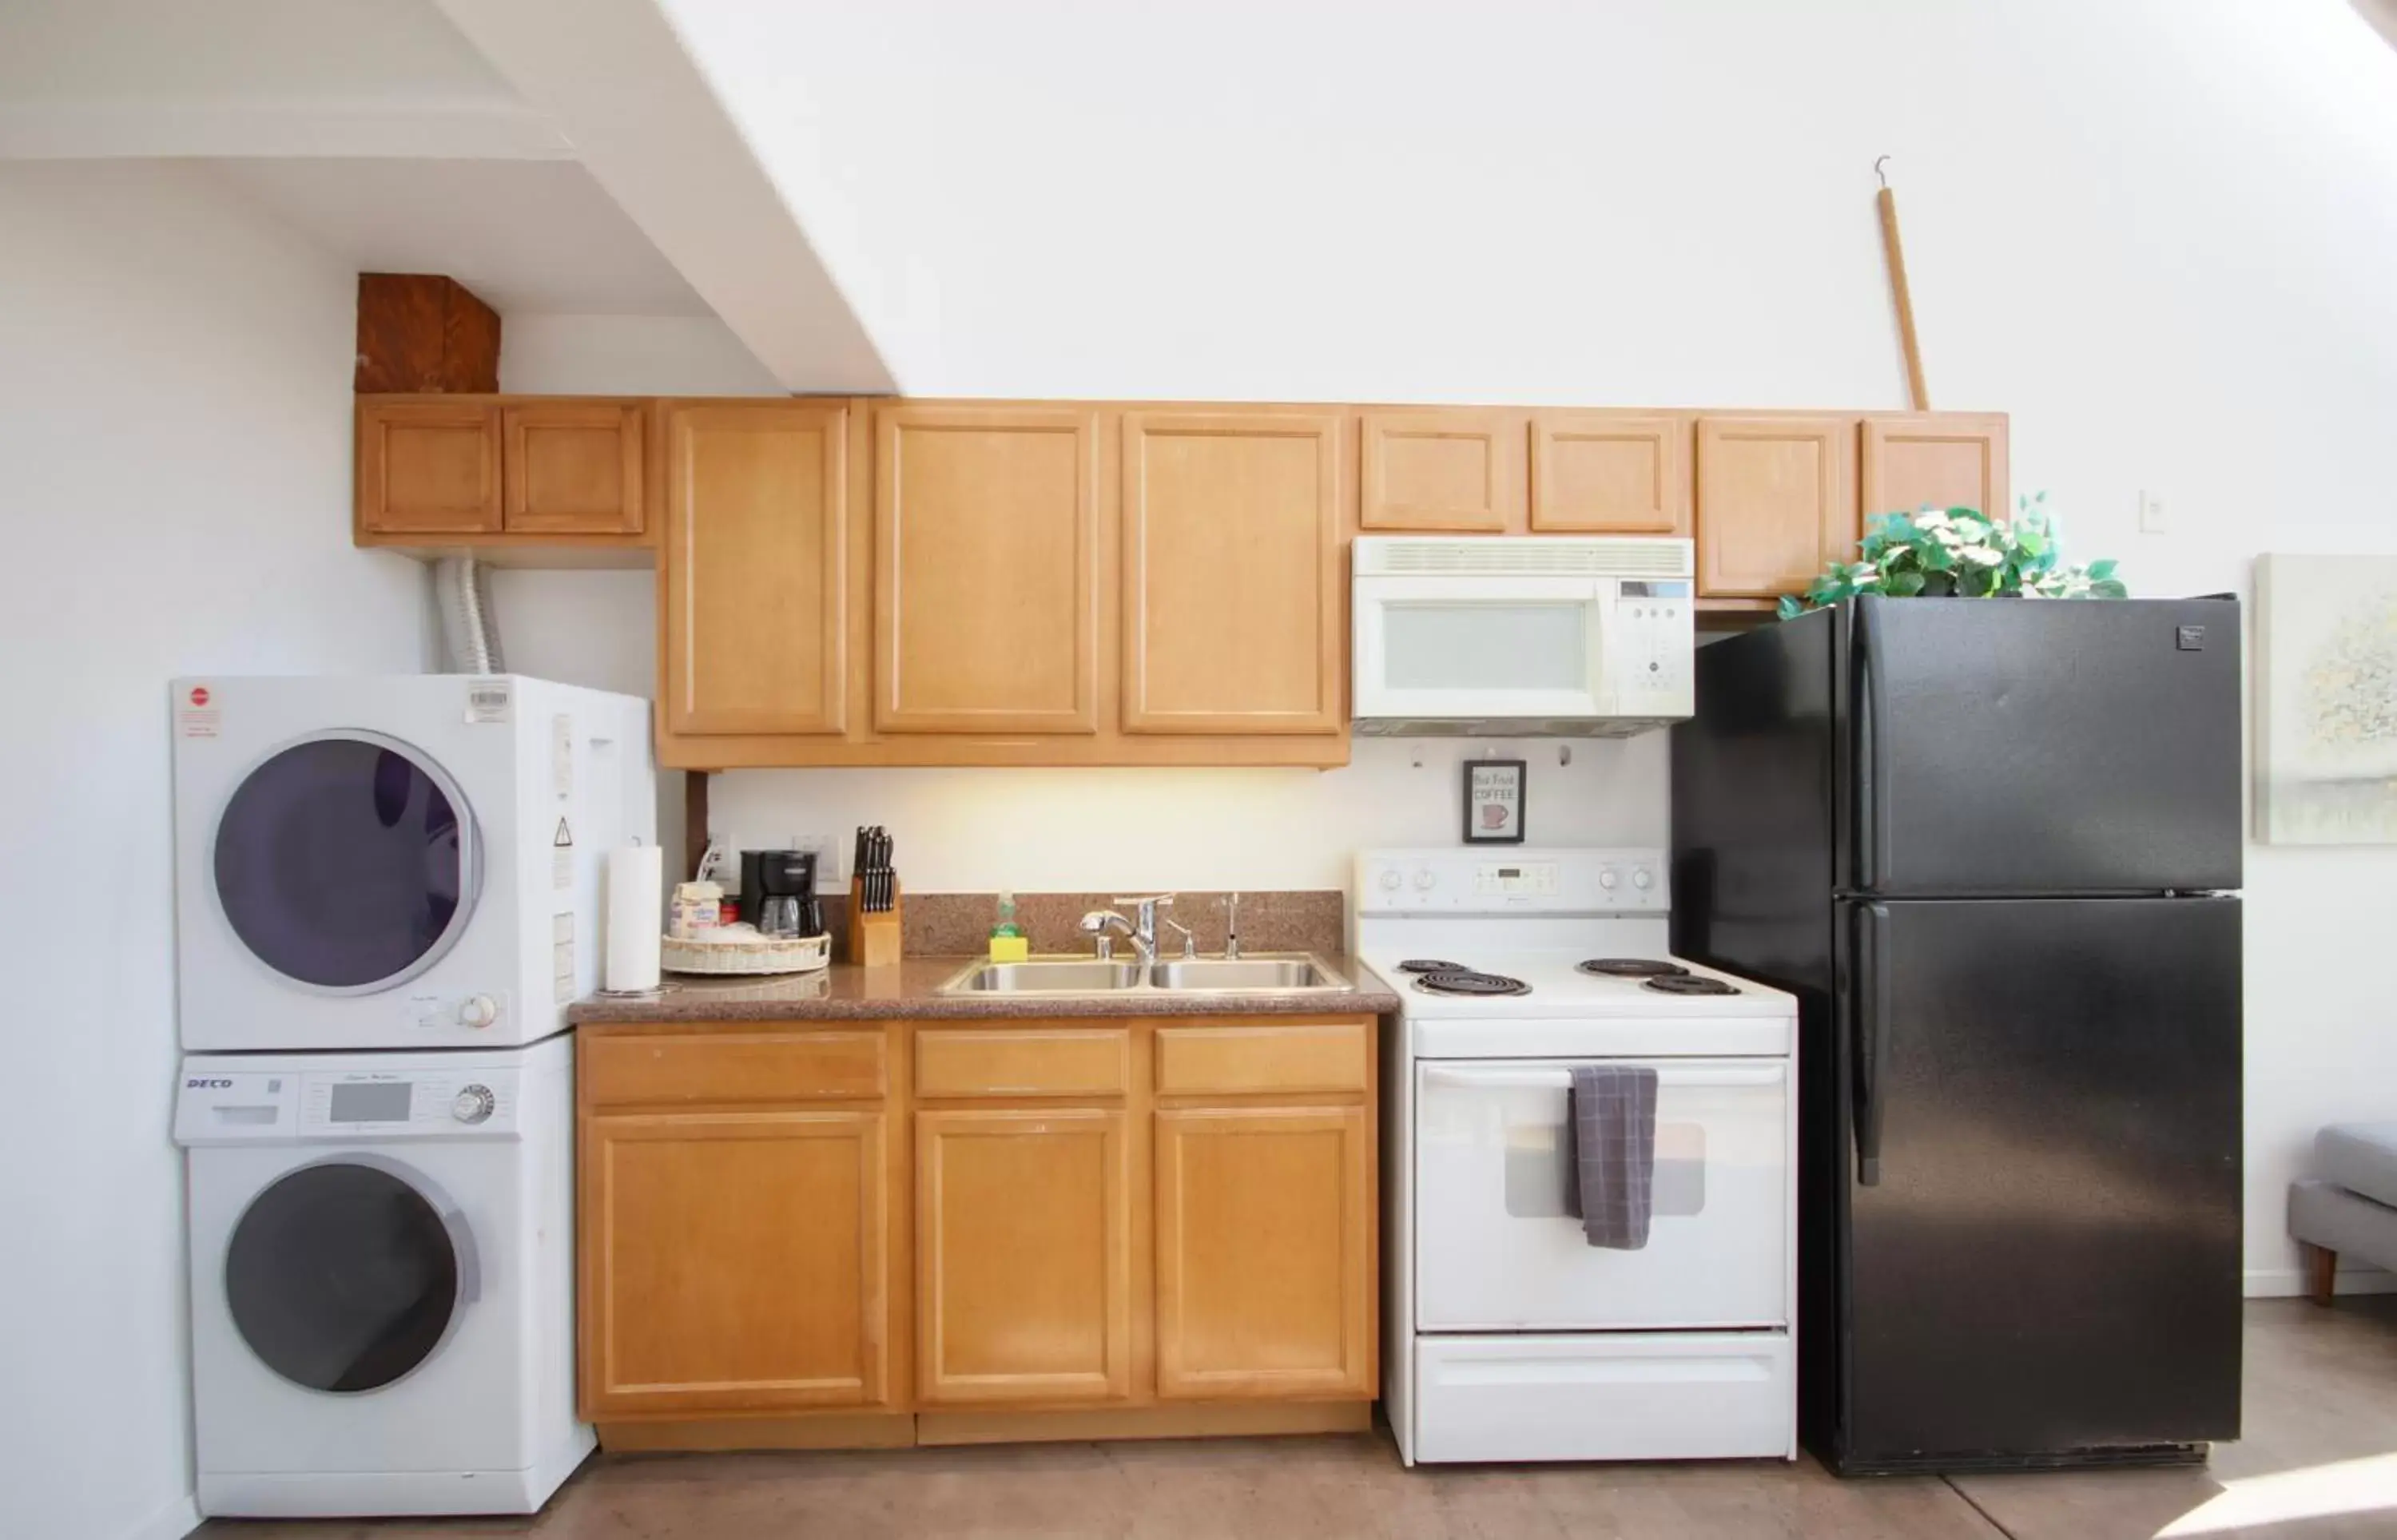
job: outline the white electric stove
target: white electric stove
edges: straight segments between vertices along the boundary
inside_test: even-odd
[[[1351,946],[1403,1001],[1385,1074],[1386,1233],[1385,1406],[1404,1458],[1416,1462],[1795,1457],[1795,999],[1667,954],[1670,891],[1663,853],[1654,850],[1369,850],[1356,858]],[[1658,1076],[1652,1232],[1640,1251],[1594,1249],[1567,1206],[1573,1151],[1567,1105],[1572,1067],[1596,1060],[1649,1065]]]

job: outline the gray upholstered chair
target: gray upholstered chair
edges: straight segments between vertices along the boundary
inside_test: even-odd
[[[2397,1122],[2332,1125],[2316,1135],[2314,1177],[2291,1184],[2287,1227],[2304,1253],[2310,1297],[2319,1305],[2332,1302],[2337,1259],[2349,1255],[2397,1271]]]

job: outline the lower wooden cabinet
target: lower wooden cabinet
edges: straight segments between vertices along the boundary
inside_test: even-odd
[[[890,1425],[919,1411],[988,1437],[992,1416],[1222,1418],[1254,1431],[1265,1402],[1364,1403],[1377,1393],[1373,1023],[1365,1016],[990,1022],[585,1028],[579,1093],[581,1412],[603,1427],[642,1427],[638,1447],[673,1447],[679,1427],[737,1447],[742,1427],[818,1419],[829,1438],[906,1441]]]
[[[809,1110],[586,1115],[583,1122],[580,1197],[582,1413],[587,1417],[686,1410],[733,1411],[878,1406],[891,1400],[887,1370],[891,1311],[886,1114],[878,1110]]]
[[[1365,1107],[1172,1109],[1157,1113],[1157,1389],[1161,1399],[1372,1396],[1375,1390],[1373,1153]]]
[[[1120,1109],[924,1110],[916,1115],[917,1390],[924,1405],[1121,1401],[1132,1392],[1132,1209],[1126,1112]]]

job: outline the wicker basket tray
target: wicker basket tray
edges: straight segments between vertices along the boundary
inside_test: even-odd
[[[690,938],[663,937],[660,963],[666,972],[715,976],[740,975],[783,975],[819,971],[828,966],[831,937],[824,935],[798,938],[763,936],[745,924],[707,931]]]

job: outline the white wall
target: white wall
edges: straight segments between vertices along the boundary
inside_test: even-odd
[[[181,1156],[167,1137],[176,1051],[173,989],[167,678],[181,672],[414,670],[424,666],[427,609],[416,564],[350,547],[349,390],[355,338],[355,273],[236,201],[201,171],[156,164],[0,164],[0,520],[13,546],[0,634],[12,697],[0,767],[0,827],[8,881],[0,886],[0,975],[9,981],[8,1076],[20,1091],[0,1128],[0,1206],[12,1238],[0,1299],[0,1533],[69,1540],[154,1540],[192,1525]]]
[[[2397,552],[2397,54],[2345,0],[1915,0],[1444,4],[1296,7],[1264,0],[1167,0],[1138,7],[922,0],[850,8],[664,0],[901,380],[911,393],[1888,406],[1906,404],[1871,203],[1873,157],[1891,153],[1935,402],[2012,412],[2016,486],[2052,488],[2080,555],[2115,554],[2142,592],[2244,591],[2258,551]],[[2249,1283],[2294,1287],[2282,1191],[2324,1121],[2397,1115],[2397,1035],[2375,959],[2397,917],[2397,851],[2250,848],[2248,896]],[[2172,532],[2141,536],[2134,513],[2142,487],[2164,498]],[[1269,838],[1239,846],[1284,866],[1288,848]]]

